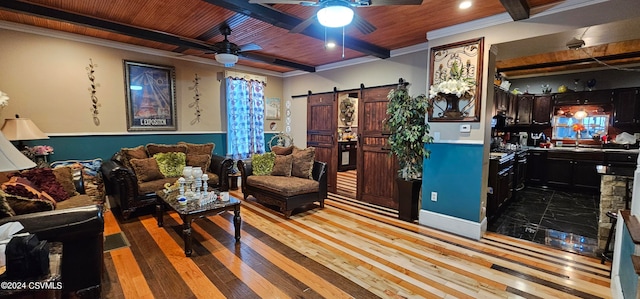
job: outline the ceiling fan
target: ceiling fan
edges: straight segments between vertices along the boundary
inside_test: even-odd
[[[311,1],[289,0],[249,0],[249,3],[260,4],[297,4],[305,6],[316,6],[320,8],[315,15],[305,20],[289,31],[293,33],[298,33],[303,31],[317,20],[323,26],[332,28],[343,27],[350,24],[355,20],[355,26],[364,34],[368,34],[376,30],[375,26],[355,14],[353,8],[358,7],[393,5],[418,5],[422,4],[422,0],[323,0]]]
[[[224,40],[220,42],[214,44],[210,46],[212,51],[211,52],[207,52],[204,54],[215,54],[215,60],[227,67],[232,67],[238,60],[239,55],[244,52],[258,50],[262,49],[260,46],[254,43],[251,43],[239,46],[236,44],[229,41],[228,37],[231,33],[231,28],[227,24],[223,24],[220,29],[220,33],[224,36]]]

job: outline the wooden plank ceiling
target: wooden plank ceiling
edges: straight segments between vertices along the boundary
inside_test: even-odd
[[[261,50],[245,52],[237,64],[277,72],[287,72],[295,70],[314,71],[317,66],[370,55],[381,59],[388,58],[390,51],[426,42],[426,32],[502,13],[506,11],[515,19],[527,19],[530,8],[543,7],[563,0],[475,0],[472,7],[466,10],[458,10],[458,1],[424,0],[421,5],[393,6],[377,6],[357,8],[356,13],[378,29],[365,35],[351,25],[345,28],[345,50],[342,58],[342,48],[326,49],[324,45],[325,34],[337,34],[316,24],[299,33],[288,32],[296,25],[313,15],[318,8],[287,4],[267,5],[251,4],[246,0],[68,0],[34,0],[28,1],[2,0],[0,4],[0,20],[35,26],[151,48],[175,52],[179,55],[189,55],[214,59],[214,54],[205,54],[211,51],[211,45],[224,39],[219,30],[221,24],[228,24],[232,30],[229,40],[239,45],[254,43],[260,46]]]

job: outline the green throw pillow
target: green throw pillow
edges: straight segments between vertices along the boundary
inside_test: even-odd
[[[180,177],[182,174],[184,166],[186,166],[186,157],[185,153],[179,152],[169,152],[165,153],[157,153],[152,156],[156,161],[158,165],[160,172],[166,177]]]
[[[263,154],[256,154],[252,155],[252,161],[253,175],[270,175],[272,171],[274,164],[276,154],[272,152],[268,152]]]

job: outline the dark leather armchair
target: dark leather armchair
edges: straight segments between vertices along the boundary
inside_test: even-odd
[[[63,242],[62,266],[63,298],[101,298],[101,281],[103,269],[104,220],[101,204],[81,207],[33,213],[0,219],[0,225],[14,221],[20,222],[24,227],[23,231],[36,234],[38,239],[50,242]]]
[[[119,205],[124,219],[128,219],[131,213],[139,208],[155,204],[156,200],[155,192],[140,192],[138,186],[138,180],[133,170],[124,166],[122,155],[118,152],[108,161],[104,162],[101,166],[101,172],[105,185],[105,190],[107,195],[112,196]],[[229,183],[228,174],[233,165],[233,160],[219,155],[212,155],[209,172],[216,174],[219,179],[219,185],[211,187],[224,191],[229,190]]]

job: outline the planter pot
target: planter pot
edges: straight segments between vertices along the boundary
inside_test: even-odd
[[[444,117],[449,118],[462,118],[462,114],[459,109],[459,104],[460,98],[454,94],[442,94],[442,95],[446,100],[446,109],[444,112]]]
[[[421,186],[422,180],[405,180],[400,178],[396,178],[399,195],[398,199],[399,203],[398,210],[399,213],[398,218],[405,221],[412,222],[418,219],[418,209],[419,197]]]

